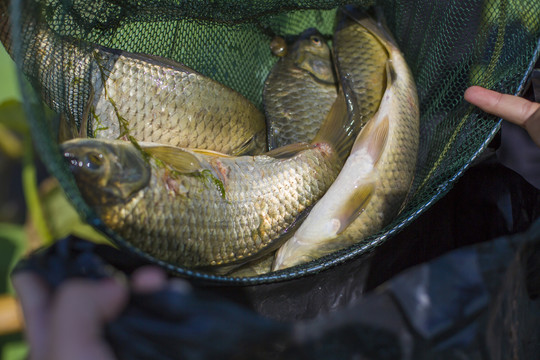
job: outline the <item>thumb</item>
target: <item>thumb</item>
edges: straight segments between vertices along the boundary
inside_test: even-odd
[[[59,289],[52,305],[50,349],[49,358],[57,360],[72,359],[82,360],[87,359],[114,359],[113,353],[103,338],[104,325],[118,316],[126,304],[128,296],[128,291],[126,287],[111,279],[98,282],[89,280],[75,280],[68,282]]]

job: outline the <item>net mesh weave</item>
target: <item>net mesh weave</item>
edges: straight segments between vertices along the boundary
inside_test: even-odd
[[[416,174],[410,197],[400,216],[382,231],[359,244],[316,261],[290,269],[257,277],[240,279],[204,274],[154,261],[180,274],[209,280],[244,284],[284,280],[316,272],[371,250],[415,218],[450,189],[455,180],[489,143],[500,126],[497,119],[482,112],[463,101],[464,90],[471,85],[478,85],[506,93],[516,94],[524,89],[524,80],[538,56],[540,29],[540,3],[526,0],[391,0],[378,3],[382,9],[388,26],[405,56],[417,83],[421,115],[420,144]],[[107,47],[162,56],[178,61],[240,92],[261,108],[263,83],[276,59],[271,53],[269,44],[274,35],[288,36],[295,35],[310,27],[315,27],[325,35],[332,36],[337,8],[345,3],[338,1],[240,1],[218,0],[195,1],[167,0],[158,1],[114,0],[41,0],[27,1],[11,0],[12,39],[16,63],[22,64],[21,44],[28,42],[30,30],[22,26],[20,15],[35,12],[35,16],[60,35],[99,44]],[[44,111],[39,93],[22,80],[23,95],[30,118],[35,143],[51,173],[57,177],[75,206],[88,222],[104,232],[120,245],[134,251],[139,252],[103,225],[81,198],[73,179],[63,162],[55,140],[57,117]],[[56,76],[55,90],[68,94],[75,89],[66,87],[62,77]],[[62,55],[51,54],[52,61],[67,61]],[[373,1],[357,1],[360,6],[373,5]],[[32,70],[22,68],[31,75]]]

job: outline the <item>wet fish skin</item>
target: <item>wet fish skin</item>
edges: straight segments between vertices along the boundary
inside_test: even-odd
[[[335,152],[326,144],[307,145],[294,156],[282,158],[265,155],[234,157],[173,148],[175,158],[186,158],[191,165],[179,170],[151,157],[146,159],[137,147],[128,142],[91,139],[74,139],[62,144],[62,150],[75,177],[83,197],[105,224],[142,251],[171,264],[193,268],[218,268],[222,266],[241,263],[273,249],[273,245],[287,233],[301,214],[323,195],[339,171],[339,167]]]
[[[402,55],[392,39],[378,28],[373,21],[363,18],[360,22],[377,34],[388,50],[390,57],[387,65],[388,85],[377,113],[361,131],[342,170],[334,183],[320,201],[315,205],[310,214],[292,237],[278,250],[273,267],[275,271],[315,259],[358,242],[382,229],[386,225],[397,215],[408,192],[414,176],[419,137],[419,107],[414,80]]]
[[[266,129],[264,115],[247,99],[235,91],[174,61],[159,57],[116,50],[58,35],[30,15],[24,21],[25,25],[22,70],[32,81],[39,91],[45,103],[78,125],[89,123],[91,137],[112,139],[131,137],[139,141],[157,142],[169,145],[209,149],[237,155],[246,153],[253,154],[266,152]],[[0,38],[8,50],[12,49],[6,6],[0,8],[2,12]]]
[[[367,122],[376,113],[386,87],[385,70],[385,65],[388,57],[388,53],[384,46],[368,31],[362,26],[341,12],[338,12],[338,20],[333,39],[333,48],[335,65],[341,82],[344,77],[349,79],[352,88],[352,92],[356,95],[357,111],[363,123]]]
[[[106,225],[142,251],[175,265],[218,272],[229,272],[234,267],[263,256],[274,250],[289,237],[315,202],[320,199],[338,174],[358,132],[358,123],[350,97],[345,91],[340,93],[312,143],[299,143],[282,147],[261,155],[236,157],[206,150],[192,150],[154,144],[118,141],[114,142],[94,139],[75,139],[62,144],[62,150],[84,198]],[[142,181],[139,174],[150,173],[148,183]],[[140,164],[147,160],[146,168],[136,165],[134,169],[131,164]],[[100,195],[101,191],[114,198]],[[139,156],[137,161],[127,160]],[[343,89],[350,89],[346,82]],[[121,169],[114,172],[105,169]],[[120,164],[113,167],[109,163]]]
[[[268,141],[270,149],[298,142],[308,142],[312,140],[337,96],[337,85],[333,69],[330,49],[326,43],[323,36],[315,29],[309,29],[302,33],[289,50],[286,56],[282,57],[274,66],[266,79],[263,94],[263,101],[268,122]]]

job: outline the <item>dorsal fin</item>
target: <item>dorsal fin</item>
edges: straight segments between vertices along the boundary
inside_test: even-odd
[[[129,57],[147,62],[152,64],[156,64],[161,66],[165,66],[181,72],[191,73],[199,75],[203,75],[202,74],[187,66],[171,59],[155,55],[140,53],[130,53],[123,51],[119,52],[124,56]]]
[[[199,171],[203,169],[199,160],[194,154],[181,148],[163,145],[147,145],[141,144],[142,149],[151,156],[168,165],[178,172],[187,174]]]

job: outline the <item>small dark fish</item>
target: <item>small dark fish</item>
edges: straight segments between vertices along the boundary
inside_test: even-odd
[[[287,55],[279,60],[274,66],[266,80],[263,95],[264,106],[268,124],[268,141],[270,149],[298,142],[307,142],[311,141],[319,129],[326,115],[329,111],[337,96],[337,86],[332,63],[331,52],[322,35],[314,29],[310,29],[302,33]]]

